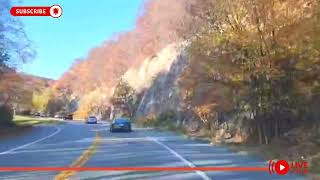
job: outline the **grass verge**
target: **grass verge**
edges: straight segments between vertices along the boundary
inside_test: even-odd
[[[12,121],[18,126],[23,126],[27,125],[32,126],[32,125],[49,124],[60,124],[64,123],[64,122],[52,119],[44,119],[40,118],[42,119],[26,116],[15,116],[14,120]]]

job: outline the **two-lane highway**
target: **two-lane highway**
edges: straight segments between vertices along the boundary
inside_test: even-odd
[[[92,152],[90,156],[82,161],[84,167],[214,167],[261,166],[267,167],[267,163],[261,160],[245,155],[235,153],[225,148],[212,146],[204,142],[193,140],[189,140],[169,132],[159,132],[151,129],[143,128],[134,128],[134,132],[128,133],[110,133],[108,124],[87,125],[82,122],[71,122],[62,125],[52,126],[38,126],[31,132],[22,136],[4,140],[0,138],[0,167],[69,167],[82,157],[97,139],[96,135],[99,134],[99,142]],[[150,172],[134,171],[82,171],[71,174],[69,179],[89,179],[93,180],[100,179],[200,179],[277,179],[303,179],[301,177],[269,175],[268,172],[243,172],[209,171],[194,171],[184,172],[154,171]],[[0,172],[0,179],[9,179],[38,180],[54,179],[63,173],[55,171],[45,172]]]
[[[0,166],[3,167],[67,167],[85,151],[91,144],[91,139],[95,137],[95,132],[91,131],[91,127],[86,126],[82,123],[68,123],[64,125],[52,126],[39,126],[34,129],[34,133],[24,135],[10,140],[16,143],[15,147],[12,145],[7,149],[0,151]],[[56,176],[58,172],[0,172],[0,179],[40,179],[52,179]],[[26,143],[22,140],[29,138],[30,142]],[[10,141],[8,140],[5,142],[1,142],[1,147],[6,143]]]

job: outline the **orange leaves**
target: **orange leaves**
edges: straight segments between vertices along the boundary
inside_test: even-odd
[[[186,33],[190,31],[190,27],[193,26],[193,17],[190,10],[190,7],[201,3],[197,0],[180,0],[176,1],[168,0],[154,0],[150,1],[146,1],[144,8],[144,13],[138,19],[136,23],[136,28],[132,31],[115,35],[112,39],[105,42],[98,47],[93,49],[89,52],[87,57],[74,63],[70,70],[63,75],[55,84],[55,88],[72,90],[75,95],[83,98],[98,89],[110,89],[116,86],[119,80],[130,67],[137,67],[147,58],[154,55],[160,50],[169,44],[178,40]],[[200,9],[192,10],[200,13],[203,6]]]
[[[199,116],[201,120],[205,122],[209,121],[209,119],[213,117],[216,111],[217,104],[213,103],[211,104],[207,104],[199,106],[194,108],[195,113]]]
[[[38,91],[47,87],[50,86],[50,85],[52,81],[47,79],[37,77],[25,74],[15,73],[17,72],[11,71],[13,72],[6,73],[2,75],[0,83],[0,103],[4,102],[2,101],[7,101],[8,103],[15,104],[19,104],[20,106],[24,106],[30,108],[31,110],[32,102],[32,98],[33,92]]]
[[[17,91],[22,84],[23,82],[24,84],[23,80],[20,75],[14,72],[10,72],[2,75],[0,83],[0,92],[4,93],[8,93],[9,94],[14,92]]]

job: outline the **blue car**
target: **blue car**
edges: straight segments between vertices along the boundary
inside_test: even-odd
[[[130,132],[132,131],[130,119],[126,118],[116,118],[111,124],[110,128],[110,132],[114,132],[121,131]]]

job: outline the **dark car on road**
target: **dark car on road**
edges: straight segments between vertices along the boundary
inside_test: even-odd
[[[132,131],[130,119],[126,118],[116,118],[111,124],[110,128],[110,132],[114,132],[121,131],[130,132]]]
[[[73,116],[74,115],[70,114],[66,116],[62,119],[67,120],[73,120]]]

